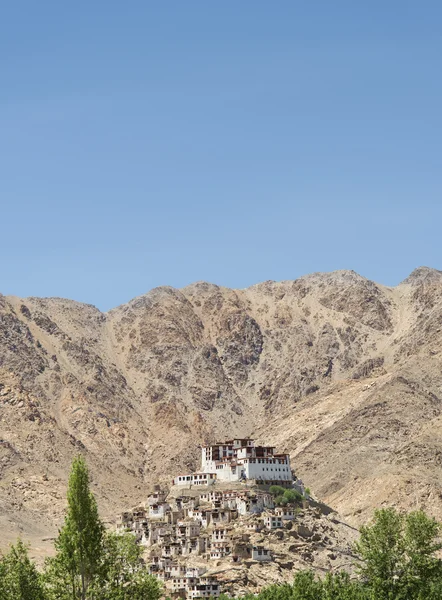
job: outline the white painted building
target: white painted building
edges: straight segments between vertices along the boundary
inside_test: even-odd
[[[252,533],[261,531],[263,525],[258,522],[255,522],[251,521],[245,524],[245,526],[246,530]]]
[[[258,561],[263,562],[269,562],[273,560],[273,557],[271,551],[261,546],[253,546],[251,554],[251,558]]]
[[[208,598],[216,598],[220,596],[220,585],[215,578],[207,577],[200,577],[199,582],[189,587],[187,593],[187,597],[191,599]]]
[[[280,516],[272,515],[265,515],[263,519],[264,527],[265,527],[270,530],[278,528],[281,528],[283,525],[282,520]]]
[[[187,567],[186,570],[186,577],[194,578],[199,577],[200,577],[208,570],[204,567]]]
[[[203,509],[197,508],[195,509],[188,509],[188,517],[189,517],[200,523],[201,527],[205,528],[209,526],[212,521],[212,509]]]
[[[202,447],[202,457],[201,470],[205,473],[214,473],[218,481],[239,481],[249,479],[261,481],[283,482],[287,483],[292,482],[292,477],[289,454],[275,454],[275,447],[256,446],[252,439],[237,439]]]
[[[231,552],[231,545],[229,541],[226,540],[222,541],[215,541],[217,542],[211,541],[210,556],[211,560],[217,559],[221,559],[230,554]]]
[[[252,480],[265,483],[275,483],[288,486],[292,484],[293,478],[290,463],[290,458],[288,454],[275,454],[275,447],[255,446],[254,440],[248,439],[237,439],[202,447],[202,453],[201,472],[181,475],[174,478],[173,485],[191,488],[195,486],[209,486],[217,481],[226,482],[234,482]]]
[[[242,494],[238,496],[236,504],[238,512],[238,514],[242,515],[251,514],[259,514],[267,508],[273,508],[274,506],[273,496],[269,493],[259,493],[255,495],[247,494]]]
[[[295,510],[294,508],[284,507],[277,507],[275,510],[275,515],[279,517],[283,520],[294,520],[296,516],[295,514]]]
[[[230,534],[231,532],[230,528],[217,526],[213,529],[211,538],[212,542],[227,541],[231,540],[230,539]]]
[[[180,475],[174,478],[173,484],[179,486],[188,486],[186,487],[195,486],[206,486],[215,483],[216,478],[216,474],[210,473],[195,473],[193,474]]]
[[[170,558],[165,558],[158,556],[153,556],[152,558],[151,556],[152,565],[156,567],[157,569],[161,569],[163,570],[172,563],[172,562]]]
[[[165,502],[162,502],[149,505],[149,519],[165,519],[166,515],[170,510],[170,505]]]

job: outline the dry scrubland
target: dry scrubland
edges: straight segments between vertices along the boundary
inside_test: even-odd
[[[396,288],[383,287],[349,271],[310,275],[294,281],[262,283],[245,290],[232,290],[201,282],[180,290],[162,287],[104,314],[92,306],[61,299],[0,297],[0,527],[3,546],[20,534],[31,540],[35,556],[45,555],[62,516],[70,461],[78,451],[85,452],[93,477],[93,488],[105,518],[113,518],[115,514],[145,498],[152,485],[199,466],[198,444],[220,438],[251,435],[290,453],[295,469],[316,496],[336,509],[351,526],[367,521],[375,507],[390,505],[411,509],[421,507],[442,520],[441,414],[442,382],[442,272],[420,267]]]

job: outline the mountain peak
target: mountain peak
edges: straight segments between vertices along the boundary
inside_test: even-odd
[[[442,271],[437,270],[426,266],[420,266],[413,271],[401,284],[419,285],[424,282],[433,281],[442,281]]]

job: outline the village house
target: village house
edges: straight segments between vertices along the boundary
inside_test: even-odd
[[[169,565],[165,567],[164,571],[170,576],[168,577],[175,578],[184,577],[186,572],[186,567],[183,565],[176,563],[170,563]]]
[[[273,496],[269,493],[259,493],[252,495],[247,492],[238,496],[236,504],[239,515],[255,514],[259,514],[268,508],[274,508]]]
[[[210,473],[194,473],[196,474],[180,475],[175,477],[172,483],[178,486],[206,486],[215,483],[216,478],[216,474]]]
[[[186,570],[186,577],[201,577],[207,570],[206,568],[202,567],[187,567]]]
[[[147,545],[152,545],[156,543],[161,539],[163,539],[167,536],[170,536],[172,532],[172,527],[160,522],[155,523],[150,523],[148,531],[149,531],[147,539]]]
[[[283,526],[281,517],[274,515],[265,515],[263,519],[263,523],[265,528],[272,530],[277,528],[281,528]]]
[[[199,506],[200,498],[202,499],[202,495],[194,497],[181,495],[183,496],[176,497],[175,501],[176,509],[178,510],[193,509]]]
[[[279,517],[283,520],[294,520],[296,516],[294,508],[286,507],[278,507],[276,508],[275,509],[275,515]]]
[[[132,526],[132,531],[135,536],[137,541],[143,544],[147,543],[148,535],[148,523],[146,519],[141,520],[135,520]]]
[[[178,556],[182,554],[182,548],[180,543],[176,542],[170,542],[165,544],[162,548],[162,556],[165,557],[174,557]]]
[[[163,570],[154,570],[150,573],[153,575],[158,579],[163,582],[166,583],[169,578],[169,574],[168,574]]]
[[[221,559],[223,558],[231,553],[231,545],[229,541],[226,540],[222,541],[215,541],[217,542],[212,541],[210,551],[210,559]]]
[[[190,521],[181,521],[177,523],[176,530],[176,537],[178,538],[182,537],[187,538],[199,537],[201,527],[200,523],[195,520]]]
[[[116,527],[116,531],[121,533],[129,530],[132,528],[133,520],[133,513],[131,512],[125,512],[117,516]]]
[[[201,536],[193,538],[183,540],[182,545],[182,552],[183,556],[194,555],[201,555],[205,553],[208,549],[208,536]]]
[[[212,543],[215,542],[222,541],[226,541],[230,539],[231,529],[227,527],[219,526],[213,529],[211,537]]]
[[[222,492],[220,491],[215,491],[209,490],[211,491],[203,491],[199,494],[199,498],[201,502],[206,503],[212,503],[221,498],[222,496]]]
[[[175,595],[180,595],[191,597],[187,595],[193,588],[201,583],[202,580],[205,585],[207,583],[207,579],[201,580],[202,575],[205,573],[206,569],[202,568],[186,568],[180,565],[173,565],[170,571],[170,578],[166,580],[166,587]]]
[[[149,519],[165,519],[166,515],[170,510],[170,505],[165,502],[159,502],[161,503],[156,503],[149,505]]]
[[[169,565],[173,562],[170,558],[166,558],[159,556],[151,556],[151,566],[155,566],[159,569],[163,570]]]
[[[232,547],[232,551],[231,560],[235,563],[242,562],[242,560],[250,560],[251,556],[251,552],[252,546],[248,543],[244,541],[236,541]]]
[[[166,523],[173,525],[177,525],[178,521],[183,519],[185,512],[184,510],[169,510],[166,514],[165,519]]]
[[[201,527],[206,528],[209,526],[212,521],[212,509],[203,509],[197,508],[199,509],[188,509],[188,516],[197,521],[201,524]]]
[[[211,511],[211,523],[215,525],[220,524],[226,523],[230,523],[232,520],[236,519],[238,514],[236,510],[226,509],[215,510],[217,509]]]
[[[186,597],[187,585],[187,581],[184,577],[182,578],[173,578],[169,581],[167,586],[171,591],[173,595],[177,595],[182,597]]]
[[[215,578],[211,577],[206,577],[204,576],[200,578],[198,583],[190,585],[187,591],[187,597],[191,599],[208,598],[216,598],[220,596],[220,584]]]
[[[253,546],[251,554],[251,558],[258,561],[263,562],[269,562],[273,560],[273,558],[272,554],[270,550],[265,548],[262,546]]]
[[[262,530],[262,524],[258,522],[252,521],[249,522],[245,524],[245,526],[246,531],[253,533],[258,532]]]

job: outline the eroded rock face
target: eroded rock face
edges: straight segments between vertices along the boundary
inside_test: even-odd
[[[103,511],[112,514],[140,498],[140,490],[199,465],[199,444],[223,437],[245,436],[258,432],[262,441],[276,442],[282,450],[289,449],[304,480],[355,523],[369,517],[373,507],[389,500],[403,507],[416,506],[406,481],[412,476],[419,481],[418,495],[425,507],[442,518],[442,486],[439,444],[439,405],[442,394],[442,274],[422,267],[395,289],[377,285],[350,271],[305,276],[295,281],[262,283],[245,290],[232,290],[200,282],[180,290],[161,287],[105,314],[88,305],[60,299],[16,298],[0,296],[0,375],[1,437],[0,469],[5,485],[0,487],[0,527],[14,538],[20,529],[36,536],[54,527],[53,514],[60,515],[69,464],[76,451],[86,452]],[[16,478],[38,477],[23,497],[8,484]]]
[[[263,349],[263,337],[259,325],[250,315],[238,312],[227,315],[223,320],[220,326],[223,335],[217,338],[216,342],[221,354],[221,361],[227,374],[235,384],[239,385],[243,384],[247,381],[250,370],[258,363]]]

